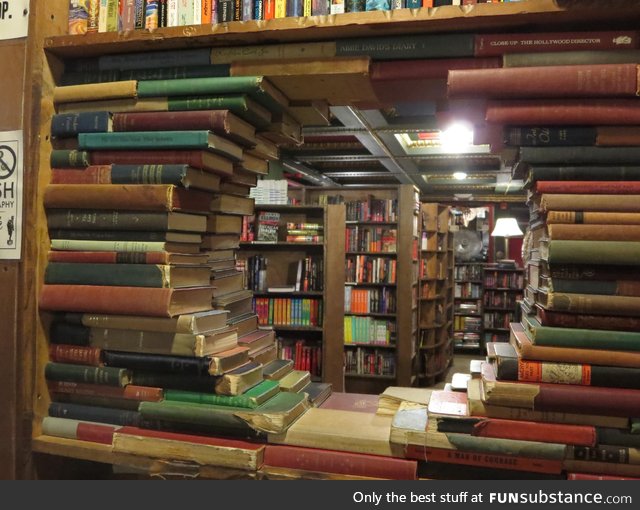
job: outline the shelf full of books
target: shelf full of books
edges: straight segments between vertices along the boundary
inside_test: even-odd
[[[332,348],[329,339],[342,338],[342,316],[332,313],[332,307],[340,307],[343,299],[343,281],[341,272],[329,272],[326,267],[344,266],[344,252],[329,247],[344,239],[344,206],[293,206],[265,204],[256,205],[254,216],[245,217],[238,262],[245,268],[246,287],[254,292],[253,308],[258,317],[258,325],[271,327],[275,330],[279,358],[293,359],[295,368],[310,371],[314,379],[332,383],[334,388],[342,388],[342,354],[331,356]]]
[[[469,349],[473,350],[482,348],[483,342],[483,263],[456,263],[454,270],[454,345],[456,349],[462,350]]]
[[[342,241],[345,250],[344,273],[344,308],[342,312],[344,327],[343,344],[347,392],[376,393],[394,381],[403,385],[412,385],[416,379],[414,364],[416,353],[415,337],[417,326],[418,219],[417,214],[418,206],[416,190],[411,186],[402,185],[376,188],[306,188],[304,201],[308,204],[345,204],[346,224]]]
[[[501,267],[500,263],[486,264],[484,268],[483,284],[484,288],[483,301],[483,327],[485,343],[498,341],[505,342],[509,340],[509,324],[515,321],[517,312],[524,295],[524,269],[513,267]]]
[[[452,337],[453,319],[453,255],[452,250],[453,236],[449,231],[450,214],[448,206],[435,203],[422,203],[420,211],[421,238],[420,245],[419,304],[419,325],[418,338],[420,353],[419,368],[420,384],[430,386],[443,379],[453,359],[453,341]]]

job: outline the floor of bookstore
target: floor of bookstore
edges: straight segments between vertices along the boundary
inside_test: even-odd
[[[472,359],[481,359],[484,357],[479,354],[462,354],[456,353],[453,358],[453,362],[447,373],[446,379],[429,388],[438,389],[443,389],[447,383],[451,382],[452,378],[455,373],[469,373],[469,364]]]

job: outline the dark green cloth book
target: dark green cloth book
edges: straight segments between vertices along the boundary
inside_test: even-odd
[[[204,404],[241,408],[254,409],[276,395],[279,391],[279,386],[277,381],[270,381],[266,380],[251,388],[240,395],[231,396],[206,393],[175,390],[167,390],[165,393],[165,400],[170,401]]]

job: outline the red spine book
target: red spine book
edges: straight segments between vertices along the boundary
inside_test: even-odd
[[[475,424],[472,432],[474,436],[544,442],[568,444],[584,446],[595,446],[596,440],[596,429],[592,426],[570,425],[496,419],[486,418]]]
[[[535,192],[540,193],[599,194],[636,194],[640,193],[640,182],[636,181],[537,181],[535,185]]]
[[[635,331],[640,330],[640,318],[632,317],[610,316],[578,314],[549,311],[541,308],[537,308],[537,318],[543,326],[608,330]]]
[[[520,471],[555,474],[562,472],[562,460],[539,459],[490,453],[459,451],[410,444],[406,446],[405,457],[417,460],[477,466]]]
[[[498,68],[502,67],[502,59],[498,57],[492,57],[488,58],[469,58],[447,59],[430,59],[387,61],[371,62],[371,81],[383,81],[437,79],[447,79],[448,70],[492,68]]]
[[[93,165],[85,168],[61,169],[52,169],[50,183],[53,184],[111,184],[111,165]]]
[[[318,449],[279,445],[266,445],[264,465],[268,466],[327,473],[345,474],[375,478],[402,480],[416,480],[417,461],[370,455]]]
[[[547,124],[552,125],[640,125],[640,103],[635,99],[594,99],[590,100],[570,99],[547,99],[543,100],[529,100],[489,101],[486,109],[486,122],[500,124],[527,125],[540,125]]]
[[[633,49],[640,47],[640,33],[636,31],[596,31],[588,32],[531,33],[527,34],[517,33],[493,34],[476,34],[474,56],[496,56],[511,53],[548,52],[590,50]]]
[[[264,20],[274,19],[275,17],[275,0],[264,0],[263,6],[264,14]]]
[[[51,361],[62,363],[78,364],[82,365],[101,366],[101,349],[96,347],[61,344],[53,344],[49,346],[49,357]]]
[[[86,422],[79,422],[76,431],[76,438],[80,440],[104,444],[112,445],[113,435],[118,429],[119,427]]]
[[[105,263],[123,263],[130,264],[134,263],[145,264],[171,264],[171,254],[168,252],[123,252],[107,251],[103,252],[81,251],[50,251],[48,254],[48,261],[53,262]]]
[[[163,400],[163,388],[134,385],[130,384],[124,387],[115,387],[97,384],[84,383],[80,383],[69,381],[56,381],[50,380],[46,382],[50,393],[59,393],[88,396],[95,396],[143,401],[159,401]]]
[[[638,66],[634,64],[604,64],[602,65],[584,65],[463,70],[453,70],[449,72],[447,81],[449,97],[527,98],[580,97],[635,97],[638,92]]]
[[[95,165],[122,164],[140,165],[141,164],[185,164],[195,168],[209,171],[223,175],[229,175],[233,174],[233,163],[222,156],[205,151],[193,150],[99,150],[91,152],[91,162]]]

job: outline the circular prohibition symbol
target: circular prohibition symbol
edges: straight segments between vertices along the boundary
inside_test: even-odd
[[[0,145],[0,180],[6,179],[12,176],[16,168],[17,159],[15,151],[10,147],[6,145]]]

